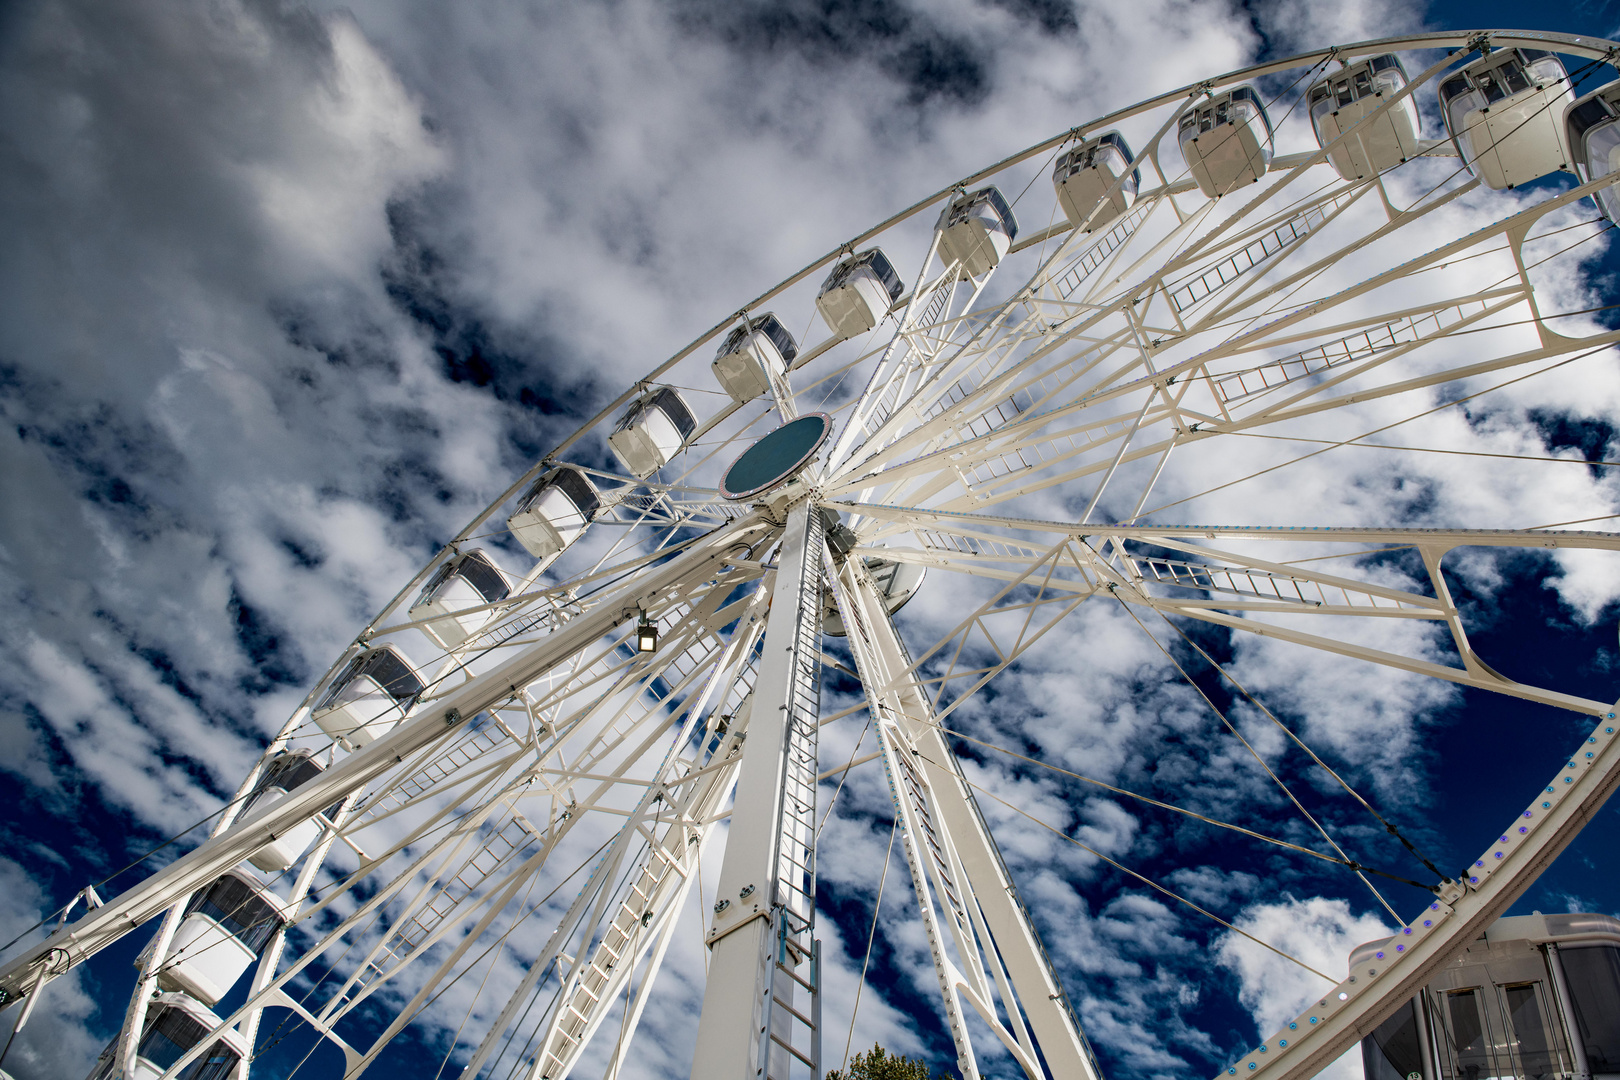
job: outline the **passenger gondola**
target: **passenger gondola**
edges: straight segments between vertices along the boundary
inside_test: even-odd
[[[1432,980],[1361,1041],[1365,1080],[1462,1080],[1535,1077],[1609,1077],[1620,1075],[1620,921],[1605,914],[1533,914],[1499,919],[1447,961]],[[1401,938],[1372,941],[1351,952],[1351,970],[1395,962]]]
[[[1052,177],[1061,208],[1072,226],[1092,231],[1109,223],[1131,208],[1140,189],[1140,170],[1131,168],[1132,152],[1118,131],[1109,131],[1096,138],[1086,140],[1057,159]]]
[[[183,994],[165,993],[156,998],[148,1007],[141,1037],[137,1045],[133,1080],[156,1080],[186,1053],[204,1040],[222,1022],[211,1010]],[[220,1033],[211,1047],[179,1074],[177,1080],[231,1080],[248,1050],[246,1040],[234,1027]],[[118,1055],[119,1040],[116,1036],[100,1056],[87,1080],[122,1080],[123,1074]]]
[[[1571,155],[1566,143],[1565,114],[1573,96],[1564,66],[1554,54],[1539,49],[1512,48],[1494,50],[1442,81],[1438,93],[1444,123],[1461,157],[1483,184],[1497,190],[1510,189],[1562,169],[1570,169]]]
[[[1188,109],[1178,121],[1178,141],[1183,155],[1201,191],[1209,198],[1222,196],[1241,186],[1256,182],[1266,173],[1273,154],[1271,125],[1264,104],[1252,86],[1240,85]]]
[[[259,781],[251,795],[245,800],[239,816],[244,818],[280,801],[290,792],[320,775],[325,767],[307,751],[288,751],[277,755],[265,767]],[[319,817],[313,816],[283,831],[249,858],[252,864],[261,870],[277,874],[291,867],[313,846],[323,826]],[[341,805],[341,799],[322,812],[330,822]]]
[[[506,598],[510,592],[510,584],[506,576],[481,549],[473,549],[450,557],[431,577],[407,615],[412,620],[428,619],[422,628],[425,634],[439,646],[447,650],[458,647],[495,617],[496,611],[485,606]]]
[[[322,731],[352,747],[364,746],[396,725],[426,685],[414,667],[394,646],[384,645],[367,651],[352,659],[338,674],[313,710],[313,718]]]
[[[527,551],[538,558],[545,558],[561,552],[576,540],[594,518],[601,505],[596,487],[583,470],[571,465],[561,465],[543,474],[519,501],[516,510],[507,522],[512,533]]]
[[[711,366],[716,378],[734,401],[744,403],[769,391],[772,373],[784,372],[798,355],[798,346],[792,336],[774,314],[768,312],[747,318],[744,323],[730,332],[719,347]]]
[[[1573,104],[1567,114],[1565,123],[1567,144],[1582,181],[1589,182],[1613,174],[1620,168],[1620,81],[1616,81],[1584,96]],[[1611,186],[1598,190],[1597,199],[1599,209],[1612,221],[1620,221],[1620,192]]]
[[[997,187],[989,186],[956,198],[942,212],[939,222],[941,256],[947,263],[956,262],[962,275],[975,278],[993,269],[1008,252],[1018,232],[1018,225],[1009,205]]]
[[[639,478],[645,479],[661,468],[682,448],[697,426],[693,414],[681,395],[673,387],[662,386],[649,389],[632,402],[609,437],[609,443],[616,456],[626,469]]]
[[[182,992],[210,1006],[221,1000],[264,950],[272,938],[288,921],[274,895],[244,870],[232,870],[192,897],[158,972],[160,988]]]
[[[1421,126],[1417,107],[1410,94],[1374,118],[1373,114],[1407,85],[1406,73],[1397,56],[1384,54],[1353,63],[1315,83],[1308,92],[1311,123],[1319,145],[1325,147],[1339,140],[1329,151],[1329,161],[1345,180],[1364,179],[1394,167],[1419,154]]]
[[[903,283],[881,248],[872,248],[855,254],[837,263],[820,288],[816,301],[817,308],[829,327],[841,338],[851,338],[872,329],[888,312],[903,291]]]

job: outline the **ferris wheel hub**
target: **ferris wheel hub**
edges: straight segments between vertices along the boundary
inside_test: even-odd
[[[728,500],[739,501],[770,493],[769,503],[786,505],[809,493],[809,486],[799,477],[827,440],[832,428],[831,416],[816,412],[806,414],[779,426],[757,441],[735,459],[726,472],[720,484],[720,493]]]

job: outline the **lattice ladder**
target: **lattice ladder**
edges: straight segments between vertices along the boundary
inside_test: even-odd
[[[476,892],[539,838],[533,826],[513,809],[511,819],[484,839],[471,832],[468,838],[476,847],[450,876],[439,875],[438,884],[423,889],[332,1000],[322,1010],[323,1020],[349,1011],[374,989],[379,979],[398,969],[412,954],[430,944],[450,928],[445,922]]]

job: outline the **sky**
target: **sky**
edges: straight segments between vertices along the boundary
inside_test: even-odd
[[[0,941],[219,807],[329,660],[439,545],[544,453],[656,363],[767,286],[898,208],[1042,137],[1192,79],[1321,44],[1417,30],[1492,24],[1620,36],[1616,4],[1328,4],[1007,0],[741,3],[677,2],[384,4],[19,0],[0,9],[0,688],[0,769],[8,795],[0,841]],[[1103,873],[1097,862],[989,810],[1110,1076],[1207,1075],[1267,1032],[1307,990],[1253,951]],[[1212,636],[1200,640],[1300,716],[1422,835],[1453,861],[1523,799],[1495,778],[1507,762],[1555,760],[1573,722],[1531,706],[1510,715],[1467,694],[1347,670],[1336,682],[1307,680],[1283,652]],[[1194,695],[1116,613],[1090,612],[1081,626],[1093,646],[1087,675],[1068,673],[1062,644],[1007,682],[991,726],[1048,757],[1129,778],[1221,768],[1227,758],[1196,733]],[[970,754],[969,769],[1012,800],[1229,914],[1244,928],[1330,970],[1388,922],[1370,903],[1321,895],[1311,875],[1256,861],[1247,871],[1204,867],[1180,828]],[[1461,599],[1478,615],[1477,647],[1510,674],[1612,701],[1619,573],[1534,561],[1477,569]],[[829,836],[844,855],[823,868],[833,1033],[844,1033],[889,833],[885,791],[876,773],[852,778]],[[52,987],[3,1065],[17,1080],[84,1075],[121,1019],[145,929]],[[853,1039],[951,1063],[918,923],[904,914],[904,864],[896,856]],[[1523,417],[1471,415],[1470,425],[1613,459],[1620,378],[1608,368],[1589,385],[1550,392]],[[1597,837],[1617,823],[1611,807],[1520,902],[1520,909],[1620,911],[1620,866]],[[637,1064],[641,1075],[684,1075],[690,1006],[646,1021],[669,1048]],[[939,592],[907,609],[903,630],[949,615]],[[266,1074],[285,1075],[311,1045],[290,1037]],[[1620,498],[1596,470],[1580,498]],[[1582,287],[1614,282],[1607,249]]]

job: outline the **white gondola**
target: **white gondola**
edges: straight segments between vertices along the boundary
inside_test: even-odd
[[[1112,221],[1130,209],[1134,203],[1140,187],[1140,169],[1129,169],[1133,154],[1118,131],[1109,131],[1099,137],[1087,140],[1058,158],[1052,177],[1061,208],[1072,226],[1092,231]]]
[[[247,872],[235,869],[193,896],[159,969],[158,982],[161,988],[185,993],[211,1006],[223,998],[265,949],[272,937],[288,921],[277,898]]]
[[[165,993],[156,998],[147,1009],[142,1035],[137,1047],[134,1080],[156,1080],[184,1054],[206,1038],[222,1021],[211,1010],[183,994]],[[177,1076],[179,1080],[227,1080],[235,1076],[239,1063],[248,1055],[246,1041],[234,1027],[220,1033],[211,1047]],[[99,1058],[87,1080],[120,1080],[122,1074],[117,1056],[118,1040],[116,1036]]]
[[[1329,161],[1344,180],[1368,178],[1402,163],[1419,154],[1421,125],[1414,97],[1408,95],[1375,118],[1366,119],[1407,85],[1406,73],[1398,58],[1388,53],[1354,63],[1312,85],[1308,95],[1311,121],[1319,146],[1327,147],[1347,132],[1352,132],[1329,151]]]
[[[868,555],[864,560],[865,568],[874,581],[888,611],[892,615],[912,599],[920,587],[927,569],[919,564],[897,562]],[[824,598],[823,631],[827,636],[842,637],[848,633],[829,593]]]
[[[672,386],[653,387],[633,401],[609,437],[610,447],[625,468],[639,478],[645,479],[664,466],[685,444],[696,428],[695,418],[682,396]]]
[[[712,368],[716,378],[732,399],[740,404],[750,401],[769,390],[771,374],[784,372],[798,355],[798,346],[792,336],[774,314],[768,313],[746,319],[745,324],[732,330],[719,347]]]
[[[974,278],[994,268],[1007,253],[1018,232],[1016,220],[1009,205],[998,188],[991,186],[958,197],[945,208],[938,222],[941,256],[946,262],[957,261],[963,274]]]
[[[290,751],[279,754],[267,764],[256,788],[244,803],[241,812],[242,819],[284,799],[288,793],[320,775],[325,767],[306,751]],[[280,834],[273,840],[250,856],[251,863],[262,871],[278,873],[291,867],[312,847],[325,824],[319,816],[312,816]],[[330,822],[342,800],[329,806],[323,813]]]
[[[888,312],[905,287],[890,261],[880,248],[872,248],[855,254],[837,264],[823,283],[816,299],[817,308],[828,326],[841,338],[851,338],[872,329]]]
[[[509,529],[528,552],[538,558],[545,558],[563,551],[580,536],[600,508],[600,500],[596,487],[583,471],[574,466],[562,465],[542,475],[519,501],[517,509],[507,522]]]
[[[363,746],[387,732],[400,721],[414,699],[426,686],[412,664],[392,646],[385,645],[365,652],[351,660],[332,682],[313,711],[313,718],[323,731],[353,747]]]
[[[1215,198],[1260,179],[1266,172],[1273,155],[1272,132],[1267,113],[1257,92],[1250,85],[1241,85],[1186,110],[1178,122],[1178,140],[1182,154],[1202,192],[1208,197]]]
[[[1620,80],[1602,87],[1578,100],[1568,111],[1566,122],[1566,139],[1572,158],[1583,181],[1589,182],[1620,171]],[[1610,185],[1597,192],[1598,208],[1612,221],[1620,221],[1620,192]]]
[[[1497,190],[1509,189],[1570,166],[1571,156],[1567,146],[1564,119],[1573,95],[1563,64],[1550,52],[1533,49],[1499,49],[1473,62],[1441,83],[1438,93],[1443,119],[1461,157],[1484,185]]]
[[[494,609],[481,607],[506,598],[510,593],[510,581],[482,550],[474,549],[456,555],[443,564],[430,579],[407,615],[412,620],[429,619],[421,628],[429,638],[444,649],[455,649],[490,622],[498,614]]]
[[[1620,1076],[1620,921],[1603,914],[1536,914],[1500,919],[1446,963],[1437,976],[1361,1042],[1366,1080],[1463,1080],[1523,1077]],[[1360,945],[1351,955],[1351,969],[1394,960],[1399,937]]]

